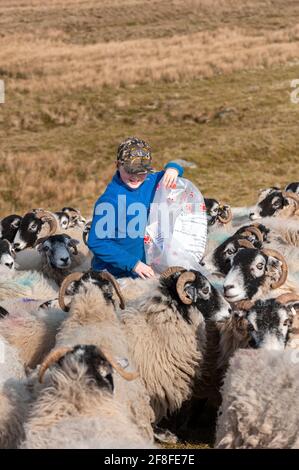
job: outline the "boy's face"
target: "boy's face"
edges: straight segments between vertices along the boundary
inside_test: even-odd
[[[139,187],[143,183],[147,176],[147,173],[137,174],[131,174],[125,171],[122,165],[119,165],[118,168],[122,181],[129,187],[132,189],[135,189]]]

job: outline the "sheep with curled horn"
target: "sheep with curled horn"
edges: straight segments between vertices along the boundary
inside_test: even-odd
[[[130,354],[133,358],[151,399],[151,404],[155,413],[155,420],[156,424],[170,413],[180,409],[183,402],[193,395],[195,382],[199,380],[202,372],[204,353],[206,345],[206,321],[220,322],[230,316],[231,311],[228,303],[200,272],[187,270],[181,267],[171,267],[161,275],[159,283],[122,311],[120,317],[127,338]]]
[[[22,219],[18,230],[15,236],[13,246],[17,253],[17,263],[20,270],[40,270],[42,265],[42,260],[40,255],[34,248],[40,244],[40,241],[53,236],[64,235],[72,239],[78,240],[77,250],[79,253],[81,261],[85,263],[84,268],[89,270],[91,262],[91,254],[88,248],[83,241],[83,234],[84,224],[69,226],[66,228],[59,226],[59,220],[58,216],[51,212],[40,209],[36,209],[31,212],[27,213]],[[72,218],[69,207],[69,211],[64,211],[65,217]],[[45,232],[44,229],[46,222],[49,228],[48,233]],[[85,220],[80,214],[80,219]]]
[[[132,384],[137,379],[138,374],[126,371],[120,364],[121,360],[115,358],[108,349],[98,347],[88,344],[79,344],[72,347],[63,347],[53,351],[45,360],[39,369],[39,378],[45,384],[31,410],[30,415],[25,425],[25,438],[20,447],[25,448],[57,448],[154,448],[152,440],[145,437],[126,405],[126,396],[121,401],[117,396],[117,376],[127,384]]]
[[[203,385],[198,392],[198,397],[208,396],[210,403],[215,406],[219,406],[221,402],[220,388],[230,360],[237,350],[247,348],[262,348],[275,350],[287,347],[298,347],[298,327],[298,318],[294,312],[299,306],[299,296],[289,293],[282,295],[275,299],[251,301],[240,301],[233,305],[233,314],[225,321],[214,326],[210,325],[207,329],[206,368],[207,372],[204,376]]]
[[[285,244],[289,244],[293,246],[299,247],[298,223],[299,213],[299,195],[290,191],[283,191],[276,188],[271,188],[261,191],[257,204],[250,212],[249,217],[253,220],[257,219],[268,228],[271,230],[271,236],[270,241]]]
[[[229,237],[223,242],[214,249],[209,255],[207,253],[200,264],[212,274],[218,274],[223,277],[227,274],[231,267],[233,258],[238,251],[243,248],[257,248],[261,247],[261,243],[259,240],[251,241],[239,234],[234,235]]]
[[[261,247],[263,243],[267,243],[269,230],[261,224],[255,223],[253,224],[240,225],[237,231],[235,227],[230,227],[229,230],[217,229],[212,232],[209,232],[203,260],[212,271],[216,269],[217,262],[215,259],[215,253],[217,249],[221,251],[225,248],[225,246],[231,242],[236,243],[232,252],[237,252],[237,240],[247,240],[255,246]]]
[[[225,298],[230,302],[237,302],[241,300],[255,300],[263,298],[275,297],[287,292],[298,293],[299,286],[295,279],[289,272],[287,263],[284,257],[278,251],[271,249],[254,249],[246,248],[238,252],[233,259],[231,268],[224,280],[223,286]]]
[[[222,274],[227,274],[231,266],[233,258],[239,249],[244,248],[263,248],[277,251],[281,253],[287,262],[290,272],[296,273],[298,269],[299,255],[299,249],[286,243],[273,231],[261,224],[254,224],[252,225],[242,227],[236,231],[234,235],[228,238],[209,254],[206,254],[202,262],[203,265],[211,272],[218,272]]]
[[[33,247],[38,238],[42,235],[42,231],[44,227],[45,223],[47,223],[49,227],[47,235],[50,236],[57,232],[58,226],[57,222],[54,216],[51,212],[41,209],[37,209],[27,213],[23,216],[19,228],[15,236],[14,241],[14,248],[17,252],[28,248]]]
[[[209,198],[205,198],[204,200],[207,212],[208,222],[208,227],[221,227],[231,223],[232,218],[232,214],[231,209],[229,205],[221,204],[215,199]]]
[[[65,315],[61,310],[49,309],[47,317],[39,318],[37,309],[40,303],[31,299],[12,299],[1,303],[0,312],[0,353],[3,359],[0,363],[0,448],[16,448],[24,437],[23,425],[32,402],[37,397],[29,385],[26,375],[26,369],[33,368],[42,361],[45,356],[51,349],[55,343],[55,337],[59,326]]]
[[[70,228],[72,227],[79,226],[84,227],[86,223],[86,219],[82,216],[81,212],[79,209],[75,209],[71,207],[63,207],[61,211],[69,216],[69,223],[68,227]]]
[[[73,347],[77,344],[93,344],[101,349],[109,349],[114,357],[128,357],[129,367],[135,368],[129,354],[127,340],[125,333],[122,329],[118,317],[118,310],[125,308],[125,301],[118,283],[114,277],[107,272],[89,272],[84,274],[80,273],[71,273],[61,284],[59,295],[59,302],[62,309],[69,311],[68,316],[62,324],[56,338],[56,348],[65,347]],[[114,399],[125,403],[128,411],[146,439],[153,440],[153,432],[151,424],[154,418],[149,402],[149,398],[141,378],[129,383],[119,377],[115,377],[115,386]]]
[[[256,205],[252,210],[249,215],[250,219],[253,220],[262,218],[267,217],[277,217],[286,218],[290,217],[298,219],[299,215],[299,198],[298,194],[287,191],[283,191],[277,188],[270,188],[261,191],[259,195],[258,201]]]

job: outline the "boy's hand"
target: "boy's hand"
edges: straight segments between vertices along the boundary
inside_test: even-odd
[[[174,184],[175,185],[178,175],[178,170],[174,168],[167,168],[163,177],[162,180],[163,185],[167,188],[171,188]]]
[[[140,261],[136,264],[134,270],[142,279],[149,278],[155,277],[155,274],[152,268],[148,265]]]

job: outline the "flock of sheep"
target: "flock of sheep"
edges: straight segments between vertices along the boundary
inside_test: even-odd
[[[284,189],[271,188],[261,191],[256,205],[248,208],[231,208],[213,199],[206,199],[208,222],[208,240],[205,255],[197,271],[174,265],[154,279],[125,279],[120,282],[107,272],[91,272],[91,257],[86,243],[89,227],[79,210],[68,207],[54,213],[36,208],[23,216],[9,215],[0,221],[0,448],[155,448],[158,442],[175,440],[175,435],[160,427],[161,421],[185,408],[187,426],[193,409],[185,404],[205,399],[218,410],[215,439],[215,448],[299,448],[299,355],[296,350],[299,346],[299,268],[299,183],[292,183]]]

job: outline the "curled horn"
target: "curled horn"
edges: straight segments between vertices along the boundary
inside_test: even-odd
[[[196,279],[195,273],[188,271],[183,273],[179,276],[179,277],[176,284],[176,289],[180,299],[184,304],[189,305],[192,303],[192,299],[191,299],[185,294],[184,289],[185,286],[187,282],[192,282]]]
[[[87,239],[91,226],[91,221],[89,221],[85,226],[83,232],[83,240],[85,245],[87,245]]]
[[[105,272],[98,272],[97,275],[101,278],[107,280],[111,282],[119,298],[120,302],[120,308],[123,309],[125,308],[125,300],[123,296],[119,285],[117,281],[113,275],[108,272],[104,271]]]
[[[246,227],[244,232],[242,232],[242,235],[247,236],[251,234],[249,233],[256,235],[257,239],[261,242],[263,242],[263,236],[261,231],[255,226],[249,226],[247,227]]]
[[[287,278],[288,274],[288,266],[284,257],[278,251],[271,249],[264,249],[260,251],[268,256],[272,256],[281,261],[282,265],[282,273],[279,279],[271,284],[271,289],[275,289],[279,287],[284,284]]]
[[[59,292],[59,297],[58,297],[60,308],[64,311],[69,311],[69,306],[66,306],[64,301],[65,293],[69,285],[74,281],[79,281],[83,275],[85,273],[75,272],[70,274],[69,274],[63,281],[60,287]]]
[[[105,348],[103,347],[102,346],[100,350],[107,360],[119,375],[125,379],[125,380],[130,381],[137,379],[139,377],[139,373],[137,372],[129,372],[124,370],[117,362],[113,357],[111,353]]]
[[[227,217],[223,217],[219,215],[218,214],[218,219],[221,223],[225,224],[229,223],[232,219],[232,212],[230,207],[228,206],[226,207],[227,213]]]
[[[239,239],[238,242],[239,247],[248,248],[255,248],[253,244],[248,240],[244,239]]]
[[[44,236],[46,237],[41,237],[37,239],[35,243],[34,242],[33,247],[34,249],[37,245],[41,244],[47,240],[48,240],[49,236]]]
[[[290,293],[286,293],[282,294],[276,298],[275,297],[275,301],[276,301],[282,304],[286,304],[290,302],[295,302],[299,301],[299,295],[298,295],[294,293],[288,292]]]
[[[177,272],[187,271],[185,270],[187,269],[180,266],[172,266],[167,269],[160,274],[160,278],[165,279],[169,277],[173,274]]]
[[[294,200],[296,205],[295,210],[298,209],[299,205],[299,196],[296,194],[291,192],[287,192],[283,191],[282,194],[285,198],[288,198]]]
[[[247,311],[251,309],[254,304],[254,302],[250,300],[243,300],[233,303],[233,307],[237,309],[238,310],[245,310]]]
[[[53,364],[57,362],[68,352],[72,351],[72,348],[68,347],[61,347],[61,348],[51,351],[47,356],[43,362],[40,367],[38,376],[39,378],[39,382],[42,383],[44,375],[47,369]]]
[[[37,210],[35,213],[36,217],[41,218],[39,219],[44,219],[44,221],[48,223],[50,228],[48,235],[49,236],[50,236],[56,233],[58,227],[56,219],[52,213],[48,211],[41,210]]]

